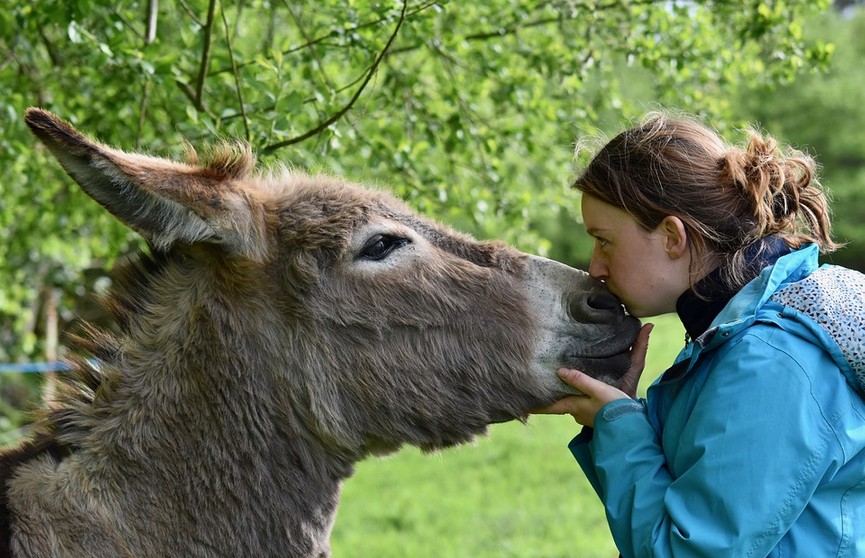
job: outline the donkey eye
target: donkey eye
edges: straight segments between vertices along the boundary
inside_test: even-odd
[[[357,258],[372,261],[378,261],[383,259],[389,255],[392,251],[410,242],[409,240],[405,238],[379,234],[368,239],[359,252]]]

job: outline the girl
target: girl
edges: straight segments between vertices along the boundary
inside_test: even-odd
[[[571,413],[585,428],[568,446],[603,501],[614,540],[623,556],[865,556],[865,275],[839,267],[818,265],[818,253],[834,250],[826,198],[816,177],[814,160],[801,152],[782,152],[772,139],[751,131],[745,148],[732,147],[694,119],[652,113],[638,126],[623,132],[601,149],[574,183],[581,192],[584,224],[595,242],[589,271],[619,297],[631,314],[643,318],[676,311],[687,331],[686,345],[673,364],[649,389],[646,400],[633,398],[644,361],[651,325],[645,326],[633,351],[632,366],[619,390],[572,370],[560,370],[562,379],[584,394],[562,400],[542,412]]]

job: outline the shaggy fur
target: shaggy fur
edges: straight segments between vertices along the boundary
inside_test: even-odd
[[[52,114],[32,108],[26,118],[30,127],[90,196],[148,239],[152,249],[119,267],[105,305],[118,325],[112,333],[86,326],[75,338],[71,366],[36,425],[32,439],[0,455],[0,550],[18,557],[329,556],[328,537],[335,515],[342,481],[351,475],[354,463],[368,455],[390,452],[407,443],[431,450],[467,441],[493,423],[517,418],[565,394],[555,375],[556,366],[580,366],[612,382],[622,374],[637,327],[600,285],[581,272],[489,242],[479,242],[422,219],[390,195],[328,178],[283,172],[254,177],[252,155],[242,145],[218,150],[205,162],[178,163],[119,151],[89,140]]]

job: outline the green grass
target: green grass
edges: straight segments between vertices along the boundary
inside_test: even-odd
[[[561,557],[612,558],[618,555],[609,535],[602,506],[565,446],[580,429],[569,416],[532,416],[528,424],[510,423],[493,426],[488,437],[481,438],[474,444],[427,455],[409,447],[390,457],[369,459],[359,464],[356,474],[346,482],[332,538],[334,558],[462,558],[556,558]],[[651,321],[657,325],[652,335],[643,388],[668,366],[683,344],[683,331],[675,316],[665,316]]]

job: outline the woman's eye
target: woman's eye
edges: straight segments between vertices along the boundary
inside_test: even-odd
[[[393,250],[410,242],[409,239],[387,235],[376,235],[368,239],[361,249],[357,258],[372,261],[378,261],[383,259],[389,255]]]
[[[606,246],[608,242],[606,239],[600,238],[596,238],[596,241],[601,248],[605,247]]]

